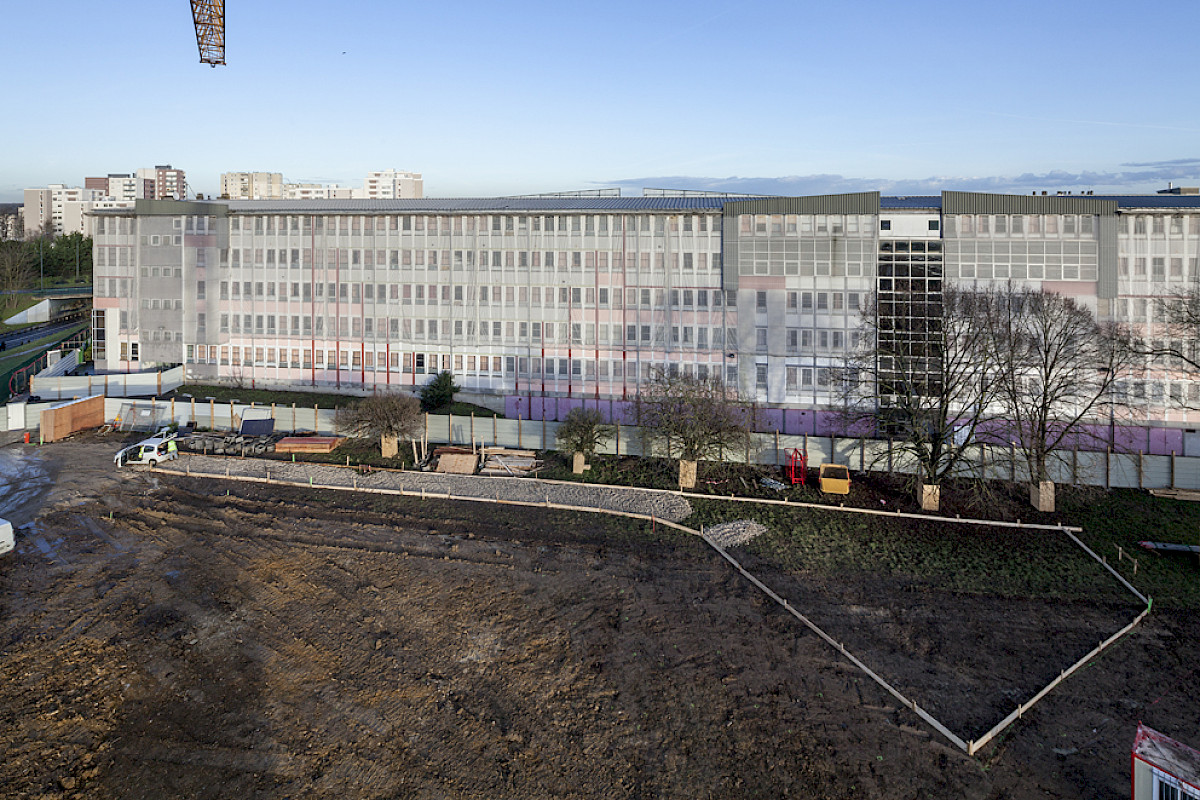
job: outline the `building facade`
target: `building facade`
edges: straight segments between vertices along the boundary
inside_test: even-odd
[[[356,199],[410,199],[423,197],[423,180],[421,174],[391,169],[369,172],[366,177],[362,189],[354,195]]]
[[[284,199],[284,185],[282,173],[256,172],[230,172],[221,174],[221,185],[220,198],[225,199],[271,200]]]
[[[835,377],[860,345],[861,313],[873,303],[899,320],[935,307],[945,282],[982,287],[1011,282],[1070,295],[1103,318],[1138,324],[1152,337],[1165,334],[1151,299],[1195,284],[1200,246],[1200,197],[1012,196],[948,192],[936,197],[885,198],[876,193],[747,199],[677,196],[150,203],[95,214],[96,359],[102,369],[129,370],[183,362],[189,380],[369,391],[390,386],[419,387],[438,371],[451,370],[465,390],[493,395],[629,399],[657,369],[724,378],[746,400],[786,408],[830,408],[840,402]],[[1187,399],[1200,399],[1200,383],[1149,370],[1129,382],[1129,392],[1146,399],[1148,418],[1188,423]]]
[[[139,199],[155,199],[155,180],[135,176],[131,174],[109,174],[104,177],[91,177],[85,178],[85,188],[101,192],[105,198],[116,200],[131,201]]]
[[[72,232],[76,228],[67,228],[64,219],[64,212],[67,203],[89,202],[103,199],[106,195],[99,190],[80,187],[69,187],[64,184],[52,184],[46,188],[28,189],[24,190],[23,218],[26,238],[37,235],[44,231],[51,231],[57,235]]]
[[[188,195],[188,186],[185,171],[168,165],[159,165],[149,168],[141,168],[136,171],[136,178],[146,181],[153,181],[154,193],[149,199],[166,199],[185,200]]]

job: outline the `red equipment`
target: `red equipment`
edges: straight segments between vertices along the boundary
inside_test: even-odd
[[[787,475],[789,480],[792,485],[804,485],[808,466],[808,458],[806,449],[797,449],[787,449]]]

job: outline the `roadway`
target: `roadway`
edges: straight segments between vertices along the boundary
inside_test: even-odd
[[[42,339],[70,329],[79,325],[81,321],[77,319],[72,321],[49,323],[0,334],[0,344],[4,345],[0,352],[7,354],[15,348],[32,341]]]

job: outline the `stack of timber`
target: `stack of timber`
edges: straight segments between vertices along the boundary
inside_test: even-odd
[[[345,437],[333,437],[307,436],[305,437],[286,437],[275,444],[275,451],[281,453],[330,453],[345,441]]]
[[[484,459],[484,463],[478,474],[484,475],[522,477],[533,477],[543,466],[543,462],[538,460],[534,451],[509,449],[501,447],[486,447],[481,449]]]
[[[438,447],[433,452],[433,456],[436,461],[435,471],[441,473],[470,475],[475,473],[478,462],[478,457],[470,448],[452,447]]]

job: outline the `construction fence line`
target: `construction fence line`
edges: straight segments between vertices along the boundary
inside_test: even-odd
[[[1056,450],[1048,466],[1050,479],[1057,484],[1102,486],[1106,488],[1169,489],[1200,490],[1200,457],[1100,450]],[[916,459],[889,439],[785,434],[762,432],[750,434],[747,446],[726,450],[715,460],[778,467],[786,466],[789,450],[806,450],[811,465],[829,462],[842,464],[860,472],[918,475]],[[221,401],[206,397],[123,400],[110,390],[105,419],[112,422],[119,413],[122,403],[133,403],[138,408],[157,406],[169,422],[218,430],[235,430],[248,412],[273,418],[279,431],[311,431],[326,435],[339,435],[336,410],[296,404],[261,404]],[[435,444],[499,446],[535,450],[556,450],[557,431],[562,423],[540,420],[426,414],[418,437]],[[953,477],[1028,482],[1029,472],[1016,445],[981,444]],[[596,450],[601,455],[633,456],[664,455],[653,448],[646,428],[616,424],[613,437]],[[15,403],[0,414],[0,425],[11,431],[38,429],[40,414],[50,403]],[[171,372],[97,376],[111,382],[141,380],[144,394],[155,392],[155,381],[174,383],[177,376]],[[93,383],[81,383],[77,392],[60,394],[64,398],[87,396],[105,391]]]
[[[1137,626],[1151,610],[1148,605],[1133,621],[1111,636],[1066,670],[1024,704],[1019,704],[1017,708],[991,730],[978,740],[970,742],[967,749],[968,755],[974,755],[996,736],[1013,723],[1063,681]]]
[[[573,505],[551,502],[548,494],[543,502],[500,499],[498,489],[493,495],[459,496],[447,490],[445,494],[430,492],[423,488],[418,492],[401,488],[359,487],[356,474],[349,485],[317,484],[310,477],[308,482],[270,476],[270,466],[266,465],[266,477],[231,475],[227,462],[224,474],[192,471],[190,457],[183,470],[159,467],[160,472],[193,477],[214,477],[249,482],[411,497],[430,499],[460,500],[606,514],[661,524],[702,539],[745,578],[787,612],[798,620],[952,744],[972,757],[997,735],[1011,725],[1064,680],[1125,635],[1140,623],[1150,611],[1152,602],[1081,541],[1066,526],[1027,526],[1061,531],[1106,569],[1147,606],[1133,621],[1103,641],[1001,721],[978,740],[967,741],[955,734],[916,702],[903,694],[787,601],[745,568],[731,555],[704,532],[655,515],[594,506]],[[805,504],[812,507],[833,511],[851,511],[840,507]],[[577,487],[588,485],[569,482],[553,482],[561,486]],[[979,521],[963,521],[970,525]],[[919,518],[923,515],[905,515]]]

